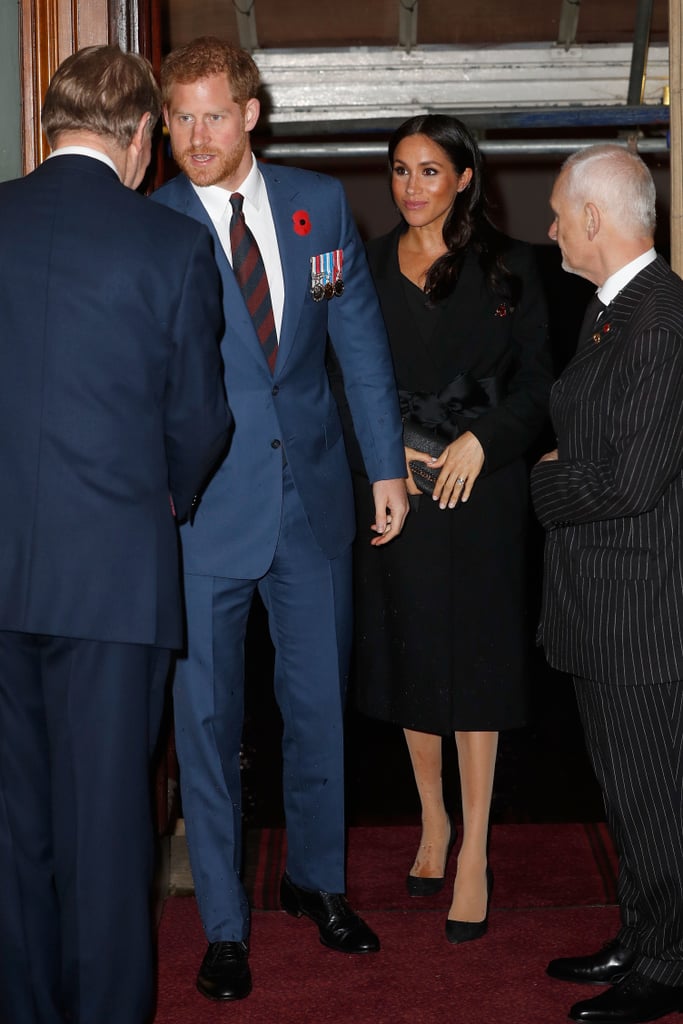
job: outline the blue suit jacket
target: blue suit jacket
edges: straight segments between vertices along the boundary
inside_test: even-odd
[[[236,427],[230,451],[203,495],[194,522],[181,530],[186,573],[256,579],[268,570],[276,546],[282,514],[282,446],[317,542],[328,558],[335,558],[352,540],[355,528],[351,483],[339,416],[326,373],[325,356],[328,331],[344,374],[346,392],[370,480],[405,477],[405,461],[392,365],[382,317],[362,246],[340,183],[327,176],[291,168],[261,165],[275,224],[284,278],[285,299],[278,355],[274,375],[270,373],[240,291],[222,247],[214,233],[217,260],[222,279],[226,329],[221,348]],[[342,296],[316,303],[311,296],[310,256],[342,248],[345,290]],[[153,198],[214,227],[188,179],[181,174],[156,192]],[[306,211],[312,229],[305,236],[294,231],[293,214]]]
[[[0,476],[0,629],[105,641],[177,646],[182,642],[178,541],[169,493],[180,516],[226,446],[229,418],[225,402],[218,344],[223,322],[211,242],[205,229],[125,188],[106,164],[84,155],[62,155],[49,160],[27,177],[0,185]]]

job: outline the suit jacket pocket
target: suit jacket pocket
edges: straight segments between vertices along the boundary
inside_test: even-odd
[[[578,563],[578,573],[581,577],[598,579],[631,580],[642,580],[649,579],[651,575],[651,563],[650,552],[646,549],[621,549],[598,547],[586,547],[579,550]]]

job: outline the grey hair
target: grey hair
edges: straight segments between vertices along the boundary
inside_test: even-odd
[[[593,202],[601,209],[612,214],[615,219],[627,233],[652,235],[656,222],[656,192],[651,173],[641,158],[624,147],[614,144],[601,144],[577,151],[566,160],[562,167],[567,197],[578,202]]]
[[[143,114],[150,113],[146,131],[150,136],[161,112],[161,97],[150,63],[140,55],[121,51],[118,45],[93,45],[74,52],[61,63],[51,80],[46,93],[42,111],[42,125],[49,143],[52,147],[61,133],[69,131],[87,131],[112,140],[123,149],[129,147]]]

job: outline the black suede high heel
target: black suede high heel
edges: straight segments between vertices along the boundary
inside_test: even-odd
[[[409,897],[424,897],[434,895],[442,890],[445,880],[445,874],[449,858],[457,837],[457,830],[449,815],[449,838],[447,846],[444,864],[444,875],[437,877],[420,877],[408,874],[406,878],[406,886]]]
[[[445,927],[446,937],[450,943],[455,944],[473,940],[483,937],[487,933],[489,905],[493,884],[493,871],[488,865],[486,870],[487,890],[487,898],[486,913],[484,919],[478,922],[469,922],[447,919]]]

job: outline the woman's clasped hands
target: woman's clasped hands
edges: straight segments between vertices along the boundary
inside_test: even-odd
[[[408,463],[413,460],[421,461],[431,468],[441,470],[434,488],[432,499],[438,502],[441,509],[454,509],[459,501],[465,503],[469,498],[475,483],[483,467],[485,459],[484,451],[477,437],[471,431],[466,431],[447,446],[438,459],[411,448],[406,448],[406,459]],[[407,486],[409,494],[420,494],[409,468]]]

